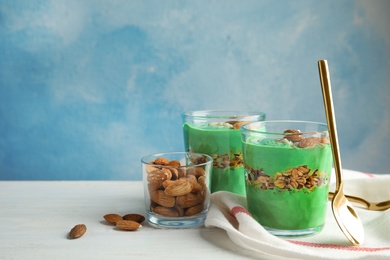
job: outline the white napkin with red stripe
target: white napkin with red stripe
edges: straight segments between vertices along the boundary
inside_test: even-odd
[[[236,244],[244,248],[277,257],[297,259],[390,259],[390,209],[385,211],[368,211],[354,204],[356,210],[363,223],[365,231],[365,240],[362,246],[352,246],[339,228],[335,220],[329,202],[326,223],[322,232],[313,236],[293,238],[284,238],[273,236],[252,218],[246,209],[246,198],[232,193],[222,191],[211,194],[211,206],[204,225],[210,228],[215,227],[223,229],[227,232],[229,238]],[[345,193],[361,197],[373,201],[390,200],[390,175],[376,175],[347,170],[344,170],[344,177],[346,181],[344,185]],[[334,183],[331,183],[331,190],[334,190]]]

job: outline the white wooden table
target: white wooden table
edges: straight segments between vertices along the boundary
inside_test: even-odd
[[[129,213],[137,213],[145,215],[142,181],[0,181],[0,259],[187,259],[273,259],[264,255],[243,249],[230,241],[224,230],[212,228],[204,228],[175,230],[169,229],[156,229],[150,226],[145,222],[140,230],[133,232],[119,230],[105,222],[103,215],[110,213],[116,213],[122,215]],[[82,223],[87,226],[87,231],[84,236],[78,239],[71,240],[67,238],[68,233],[73,226]]]

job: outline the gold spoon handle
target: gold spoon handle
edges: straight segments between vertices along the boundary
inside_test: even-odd
[[[329,87],[322,87],[322,93],[324,97],[324,103],[328,125],[328,129],[333,155],[334,164],[336,176],[336,191],[342,188],[343,183],[342,182],[342,169],[340,156],[338,139],[336,122],[334,114],[332,94],[331,87],[330,79],[329,78],[328,65],[326,60],[319,60],[318,63],[320,74],[321,85]]]
[[[367,210],[378,211],[382,211],[386,210],[390,208],[390,200],[374,203],[375,202],[370,202],[362,198],[356,196],[348,195],[345,194],[346,198],[351,202],[359,203],[360,204],[364,206]],[[329,192],[328,197],[328,199],[332,200],[335,194],[334,193],[334,192]]]

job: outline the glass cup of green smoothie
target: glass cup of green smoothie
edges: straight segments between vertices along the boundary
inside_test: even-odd
[[[210,190],[212,193],[218,191],[227,191],[245,196],[246,192],[241,139],[240,127],[244,124],[257,121],[265,120],[265,113],[259,112],[202,110],[204,111],[193,111],[182,114],[183,122],[183,129],[185,148],[187,152],[201,153],[210,155],[214,159],[211,177],[211,183]]]
[[[332,167],[332,153],[326,124],[306,121],[264,121],[247,124],[241,127],[246,184],[247,207],[253,218],[271,233],[278,236],[298,236],[311,235],[321,231],[325,223],[327,208],[329,183]]]

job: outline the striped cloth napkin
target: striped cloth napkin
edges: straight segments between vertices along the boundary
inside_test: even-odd
[[[210,228],[215,227],[223,229],[227,232],[229,238],[237,245],[250,250],[275,257],[280,257],[294,259],[390,259],[390,209],[385,211],[368,211],[355,204],[355,208],[364,225],[365,233],[365,240],[362,246],[352,246],[339,228],[335,220],[329,203],[325,227],[320,233],[312,236],[292,238],[284,238],[273,236],[254,220],[246,209],[246,199],[242,196],[222,191],[211,194],[211,206],[204,225]],[[344,170],[344,190],[346,194],[358,196],[371,201],[381,201],[390,199],[390,174],[370,174],[348,170]],[[334,190],[334,183],[331,183],[331,190]],[[336,179],[333,172],[332,180]]]

